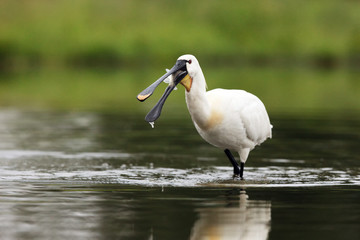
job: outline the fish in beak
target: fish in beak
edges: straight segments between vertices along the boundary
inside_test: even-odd
[[[164,93],[157,103],[150,112],[146,115],[145,120],[150,123],[152,123],[159,118],[164,104],[167,98],[176,86],[176,85],[184,80],[184,86],[188,85],[189,78],[186,66],[187,60],[177,60],[174,66],[165,74],[157,80],[147,88],[137,95],[137,99],[142,102],[143,101],[150,97],[159,84],[172,74],[173,74],[174,81],[167,87]]]

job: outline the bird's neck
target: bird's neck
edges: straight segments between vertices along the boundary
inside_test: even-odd
[[[207,122],[211,112],[211,109],[210,104],[206,96],[206,84],[205,79],[202,73],[194,77],[193,79],[191,88],[189,92],[186,92],[186,100],[187,106],[193,121],[199,126],[205,126]]]

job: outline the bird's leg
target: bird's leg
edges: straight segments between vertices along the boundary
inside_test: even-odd
[[[239,165],[236,161],[229,149],[225,149],[224,151],[227,156],[229,159],[234,168],[234,176],[236,177],[240,175],[241,179],[243,174],[243,173],[244,172],[240,170],[244,168],[239,169]],[[240,163],[242,164],[243,167],[243,164],[244,163]]]
[[[245,163],[243,162],[241,162],[240,165],[240,178],[243,179],[243,175],[244,167]]]

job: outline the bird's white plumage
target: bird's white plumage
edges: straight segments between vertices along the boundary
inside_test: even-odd
[[[197,59],[191,55],[183,55],[177,60],[187,60],[187,71],[192,80],[192,85],[190,91],[186,91],[186,103],[192,119],[198,132],[206,141],[215,146],[220,148],[233,150],[238,152],[240,157],[241,162],[246,162],[249,153],[255,146],[260,144],[272,136],[270,120],[264,105],[259,98],[254,95],[243,90],[235,90],[215,89],[207,92],[205,79]]]

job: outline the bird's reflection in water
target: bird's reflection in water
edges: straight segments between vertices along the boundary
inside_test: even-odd
[[[252,239],[250,240],[259,239],[267,239],[270,230],[271,212],[271,202],[262,200],[249,200],[249,197],[244,190],[233,190],[226,195],[225,205],[221,207],[217,207],[201,208],[197,209],[198,213],[198,219],[193,226],[190,239],[194,240],[203,239]]]

